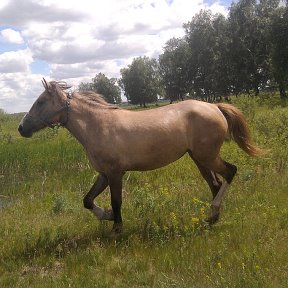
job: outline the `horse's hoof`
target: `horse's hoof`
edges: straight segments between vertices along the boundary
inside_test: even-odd
[[[216,223],[219,219],[219,214],[214,214],[216,215],[212,215],[205,219],[205,223],[206,222],[210,225],[212,225]]]
[[[104,209],[103,217],[102,220],[106,220],[113,221],[114,219],[114,214],[112,209]]]
[[[110,234],[110,238],[116,238],[121,235],[123,225],[121,224],[123,223],[115,223],[114,222],[113,227]]]
[[[220,214],[219,209],[220,211],[220,207],[214,206],[212,204],[211,209],[211,211],[209,216],[204,220],[207,222],[211,225],[215,223],[219,220]]]

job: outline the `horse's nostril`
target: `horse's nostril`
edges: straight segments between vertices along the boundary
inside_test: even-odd
[[[18,130],[20,132],[24,131],[23,130],[23,126],[21,125],[19,125]]]

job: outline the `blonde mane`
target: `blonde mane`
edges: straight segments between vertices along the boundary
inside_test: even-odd
[[[84,91],[82,92],[77,92],[78,95],[80,95],[83,101],[90,105],[99,105],[102,107],[108,108],[111,109],[118,109],[119,107],[113,104],[108,103],[104,98],[103,96],[93,91]]]

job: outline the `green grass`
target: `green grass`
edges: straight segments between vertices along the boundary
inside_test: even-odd
[[[271,149],[270,153],[261,158],[249,158],[233,142],[225,142],[221,153],[226,160],[238,166],[238,173],[225,198],[220,221],[210,229],[204,222],[209,206],[211,196],[207,186],[189,157],[184,157],[175,163],[161,169],[144,173],[129,172],[125,175],[123,203],[124,232],[118,240],[109,239],[110,222],[100,222],[82,206],[82,198],[94,182],[96,174],[90,166],[82,148],[65,130],[46,130],[27,140],[19,137],[16,130],[19,118],[0,119],[0,287],[268,287],[288,287],[288,219],[288,208],[287,204],[288,182],[287,166],[288,162],[288,108],[282,103],[270,98],[262,100],[246,97],[240,97],[232,100],[248,117],[256,143]],[[97,199],[100,205],[108,207],[110,202],[108,190]]]

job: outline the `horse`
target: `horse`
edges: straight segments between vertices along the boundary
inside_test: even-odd
[[[230,104],[222,103],[215,104],[194,100],[188,100],[148,110],[136,111],[124,109],[106,102],[102,96],[94,92],[76,92],[70,93],[66,91],[69,87],[63,82],[52,81],[48,82],[43,78],[44,91],[33,104],[29,112],[24,116],[19,125],[18,130],[23,137],[32,137],[33,133],[45,128],[57,125],[65,127],[82,144],[93,167],[99,173],[96,181],[83,200],[84,207],[93,212],[99,220],[107,220],[114,221],[111,233],[118,235],[123,229],[121,212],[122,198],[122,179],[126,171],[143,171],[157,169],[177,160],[187,153],[195,163],[212,192],[212,199],[207,221],[210,225],[218,221],[220,214],[220,208],[224,194],[231,183],[237,171],[236,166],[223,160],[220,156],[220,149],[225,139],[229,135],[247,155],[254,156],[261,154],[264,150],[251,142],[250,132],[246,119],[240,110]],[[95,198],[105,190],[109,185],[112,209],[103,209],[94,202]]]

